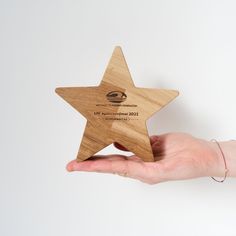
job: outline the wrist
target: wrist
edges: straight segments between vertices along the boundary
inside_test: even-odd
[[[220,144],[224,153],[227,165],[228,171],[228,176],[231,177],[236,177],[236,141],[224,141],[226,142],[221,142]]]
[[[225,171],[224,156],[225,158],[227,169],[228,171],[227,176],[232,177],[236,177],[236,142],[234,141],[225,141],[223,142],[218,142],[221,148],[221,150],[215,142],[209,142],[209,146],[211,147],[212,163],[213,163],[212,167],[213,167],[210,174],[211,176],[220,177],[224,177],[226,169]],[[223,154],[223,156],[221,152],[221,151],[222,150]]]

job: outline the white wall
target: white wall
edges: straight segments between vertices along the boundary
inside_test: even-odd
[[[142,87],[171,88],[180,90],[179,97],[149,120],[148,125],[150,134],[177,131],[189,132],[196,136],[208,139],[215,138],[222,140],[236,138],[235,82],[236,78],[236,29],[236,2],[227,0],[192,0],[132,1],[124,0],[114,1],[108,0],[94,1],[66,0],[62,1],[50,0],[30,1],[0,0],[0,80],[1,84],[0,103],[0,159],[0,235],[7,236],[72,236],[76,235],[91,236],[95,235],[104,236],[114,235],[141,236],[147,235],[176,236],[232,236],[236,235],[236,179],[229,179],[223,184],[218,184],[209,178],[178,182],[171,182],[151,186],[129,179],[111,175],[92,173],[66,173],[65,168],[66,163],[75,158],[83,132],[85,119],[55,94],[54,89],[58,86],[87,86],[99,84],[108,61],[115,45],[121,45],[136,85]],[[108,147],[101,153],[113,153],[117,151],[112,147]]]

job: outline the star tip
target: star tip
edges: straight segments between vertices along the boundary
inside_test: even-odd
[[[122,51],[122,49],[120,45],[116,45],[115,48],[115,50],[118,50]]]
[[[57,93],[58,94],[60,90],[60,88],[55,88],[55,93]]]
[[[180,94],[178,90],[173,90],[174,93],[176,97],[180,95],[178,94]]]
[[[61,95],[63,91],[63,90],[64,89],[59,87],[55,89],[55,92],[59,95]]]

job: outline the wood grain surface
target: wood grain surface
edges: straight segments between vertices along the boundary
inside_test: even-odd
[[[156,89],[148,88],[141,88],[135,87],[122,51],[118,45],[114,50],[111,58],[106,69],[100,85],[96,87],[66,87],[56,88],[56,93],[59,95],[86,118],[87,122],[79,150],[76,158],[78,162],[83,161],[92,156],[102,149],[114,142],[119,143],[138,156],[144,161],[154,161],[152,150],[146,125],[146,120],[180,94],[175,90]]]

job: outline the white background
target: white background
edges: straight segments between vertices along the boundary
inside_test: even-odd
[[[72,236],[76,235],[87,236],[97,235],[102,236],[142,236],[146,235],[177,236],[236,236],[236,179],[229,179],[223,184],[218,184],[209,178],[204,178],[186,181],[164,183],[150,186],[137,181],[113,175],[81,172],[69,173],[65,170],[66,163],[75,158],[82,136],[86,120],[82,116],[55,94],[54,89],[59,86],[91,86],[99,84],[114,47],[121,45],[136,86],[157,88],[176,89],[180,91],[180,96],[148,121],[149,134],[177,131],[187,132],[205,139],[215,138],[225,140],[236,138],[236,111],[235,106],[236,64],[236,1],[199,0],[113,1],[109,0],[93,1],[67,0],[61,1],[45,0],[35,1],[0,0],[0,122],[0,235],[5,236]],[[117,153],[114,147],[110,146],[101,153]]]

